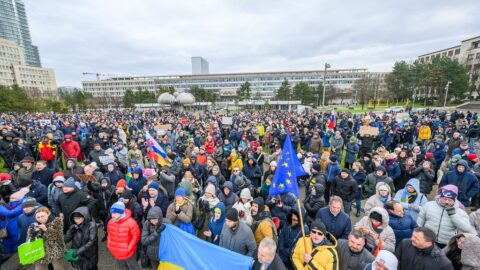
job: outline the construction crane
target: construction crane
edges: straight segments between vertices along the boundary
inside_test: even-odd
[[[98,82],[99,80],[100,82],[100,78],[101,76],[112,77],[118,77],[118,75],[112,74],[95,73],[89,72],[83,72],[82,75],[95,75]]]

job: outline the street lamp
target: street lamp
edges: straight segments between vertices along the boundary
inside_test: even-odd
[[[449,85],[453,82],[449,81],[448,81],[445,88],[446,92],[445,96],[444,103],[443,107],[446,107],[447,97],[448,97]]]
[[[325,105],[325,100],[326,84],[326,78],[327,68],[328,68],[332,67],[329,65],[331,64],[325,63],[324,69],[323,84],[323,91],[322,106],[324,109]]]

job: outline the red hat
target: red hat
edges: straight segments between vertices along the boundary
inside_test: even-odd
[[[467,155],[467,158],[475,163],[479,162],[478,161],[478,156],[475,154],[471,153]]]
[[[126,183],[125,179],[120,179],[117,183],[116,187],[118,188],[121,187],[125,188],[127,187],[127,183]]]
[[[427,154],[426,152],[425,158],[428,159],[434,158],[434,154],[430,152],[428,152]]]
[[[63,172],[58,172],[54,174],[53,173],[52,179],[54,179],[59,176],[64,177],[64,176]]]
[[[6,173],[0,173],[0,185],[6,185],[10,184],[12,179],[10,174]]]

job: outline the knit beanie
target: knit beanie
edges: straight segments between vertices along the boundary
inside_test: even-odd
[[[219,171],[220,169],[218,165],[214,165],[212,168],[212,170],[216,170]]]
[[[70,187],[74,188],[76,187],[74,178],[73,177],[69,177],[64,183],[64,187]]]
[[[370,218],[380,222],[384,222],[382,220],[382,215],[379,213],[374,211],[372,212],[371,212],[369,216]]]
[[[186,192],[185,192],[184,188],[181,188],[181,187],[177,189],[175,193],[175,196],[184,196],[182,197],[186,196]]]
[[[51,182],[55,183],[59,182],[64,183],[65,181],[65,177],[64,179],[63,172],[61,175],[57,173],[58,174],[54,174],[53,179],[53,181]]]
[[[212,184],[208,184],[205,189],[205,193],[209,193],[213,195],[216,195],[216,190],[214,185]]]
[[[129,200],[133,198],[134,196],[131,190],[126,190],[121,194],[121,198],[128,199],[129,199]]]
[[[442,190],[440,194],[440,198],[449,198],[453,200],[454,201],[456,200],[457,196],[458,195],[454,192],[450,190]]]
[[[327,231],[325,226],[323,222],[319,219],[315,219],[317,220],[313,221],[310,227],[310,231],[313,230],[317,230],[322,232],[325,237]]]
[[[152,189],[159,190],[159,184],[156,182],[152,182],[148,185],[148,189]]]
[[[233,208],[231,208],[227,210],[226,215],[226,219],[232,221],[236,222],[240,219],[238,217],[238,213],[237,209]]]
[[[126,188],[127,186],[126,181],[124,179],[120,179],[117,183],[116,187],[118,188],[121,187]]]
[[[113,204],[110,210],[110,213],[115,213],[122,214],[122,216],[125,212],[125,204],[122,202],[117,202]]]
[[[247,188],[245,188],[241,190],[240,197],[241,198],[243,199],[244,198],[249,200],[252,199],[250,190]]]
[[[35,198],[28,198],[22,202],[22,208],[33,207],[35,207],[37,204],[37,202]]]
[[[329,159],[330,159],[331,162],[336,162],[338,159],[339,158],[335,155],[331,155]]]

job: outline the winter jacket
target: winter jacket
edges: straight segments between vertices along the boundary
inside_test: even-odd
[[[219,246],[238,253],[248,256],[253,256],[256,248],[256,244],[254,236],[252,231],[244,222],[238,221],[237,228],[234,230],[230,229],[225,223],[222,229],[220,237]]]
[[[385,173],[381,176],[378,176],[375,171],[367,176],[366,180],[363,186],[368,196],[372,196],[375,192],[376,190],[376,186],[378,182],[383,182],[387,183],[390,187],[393,193],[395,191],[392,178],[388,176],[385,168],[381,166],[380,166],[376,169],[381,170]]]
[[[19,239],[19,245],[20,245],[26,242],[28,230],[31,224],[32,224],[37,221],[36,220],[35,215],[35,211],[42,205],[37,205],[31,212],[27,213],[22,213],[18,218]]]
[[[348,143],[346,146],[346,151],[345,162],[348,163],[352,164],[353,163],[357,160],[357,155],[359,151],[359,145],[356,143]]]
[[[160,187],[159,191],[158,189],[158,194],[155,200],[155,206],[161,207],[162,213],[167,213],[167,211],[169,204],[169,200],[166,194],[166,192],[164,192],[163,187]],[[145,210],[145,214],[147,214],[151,207],[149,204]],[[151,198],[148,192],[143,196],[145,197],[149,200]]]
[[[304,202],[304,206],[306,210],[308,215],[312,220],[316,218],[315,217],[319,209],[325,207],[326,205],[325,199],[324,196],[325,188],[322,184],[318,183],[314,185],[315,190],[315,194],[311,193],[305,198]]]
[[[480,257],[478,256],[478,252],[480,249],[480,239],[478,236],[471,234],[466,234],[460,233],[451,239],[448,245],[443,249],[448,258],[453,262],[452,258],[449,257],[453,250],[452,249],[457,246],[456,240],[461,236],[465,237],[464,246],[461,251],[459,264],[462,270],[476,270],[480,269]],[[452,264],[455,266],[455,263]]]
[[[137,245],[140,238],[140,231],[139,227],[137,223],[131,216],[131,212],[128,208],[125,211],[125,215],[126,216],[115,222],[112,218],[108,223],[107,229],[108,233],[107,243],[107,247],[110,252],[116,260],[126,260],[134,256],[137,249]]]
[[[398,180],[398,179],[401,175],[401,171],[400,166],[398,162],[394,161],[385,160],[384,163],[385,168],[388,175],[394,182]]]
[[[226,212],[225,209],[225,205],[221,202],[220,202],[214,207],[220,209],[221,213],[220,219],[216,220],[214,216],[211,217],[208,224],[208,228],[211,233],[210,241],[215,245],[219,245],[221,233],[224,225],[225,223],[225,216]]]
[[[309,149],[313,154],[317,154],[320,156],[323,152],[323,142],[321,138],[319,137],[312,137],[311,142],[310,140],[310,145]]]
[[[43,205],[48,205],[48,192],[47,187],[38,181],[33,179],[33,183],[31,187],[29,192],[26,196],[30,197],[35,198],[37,202]]]
[[[161,172],[159,175],[159,181],[162,186],[166,189],[168,198],[171,200],[174,198],[175,190],[175,175],[168,173]]]
[[[355,199],[358,192],[358,186],[356,181],[352,178],[350,174],[349,174],[346,180],[340,177],[340,175],[336,177],[335,178],[332,184],[332,188],[331,188],[333,195],[336,195],[340,197],[345,202],[351,202]]]
[[[418,179],[420,183],[420,192],[424,194],[429,194],[432,190],[432,189],[434,182],[435,176],[435,172],[431,169],[425,169],[422,167],[418,167],[412,172],[412,176]]]
[[[258,186],[260,183],[262,175],[262,172],[260,168],[256,163],[255,159],[251,158],[249,158],[245,163],[245,165],[243,169],[243,173],[247,178],[251,180],[253,184]],[[249,165],[248,161],[250,160],[253,160],[253,165]]]
[[[290,211],[296,204],[296,200],[295,196],[291,193],[283,193],[285,194],[281,194],[281,198],[283,205],[282,207],[278,207],[277,204],[272,202],[272,198],[271,196],[267,199],[266,204],[269,208],[272,215],[272,217],[278,217],[280,220],[280,227],[284,227],[283,226],[286,222],[286,217],[287,215]]]
[[[445,254],[437,245],[433,244],[433,246],[429,248],[424,249],[420,249],[412,245],[412,241],[409,239],[404,239],[400,244],[397,249],[395,253],[398,260],[398,267],[397,269],[401,270],[424,269],[453,270],[453,267],[450,261]]]
[[[17,179],[14,181],[17,183],[19,183],[25,180],[29,180],[32,179],[32,175],[35,170],[36,172],[36,170],[35,166],[33,166],[29,169],[22,167],[18,172]]]
[[[231,208],[235,203],[238,199],[238,195],[233,192],[233,185],[231,181],[226,181],[221,192],[218,197],[220,201],[224,203],[227,210]],[[230,190],[230,191],[228,195],[225,195],[224,189],[227,188]]]
[[[292,226],[292,215],[295,215],[298,219],[299,215],[298,208],[294,207],[287,216],[287,223],[284,227],[280,232],[278,246],[277,250],[283,262],[286,263],[290,261],[291,254],[294,247],[297,241],[302,235],[301,226],[299,222],[296,225]],[[310,234],[308,226],[304,222],[304,230],[306,235]],[[304,217],[306,212],[302,209]]]
[[[138,197],[138,196],[140,192],[147,183],[147,180],[143,177],[141,176],[137,179],[133,179],[133,178],[129,181],[128,182],[128,186],[132,191],[133,194]]]
[[[366,202],[364,207],[365,213],[365,215],[369,215],[372,209],[376,207],[381,207],[383,208],[386,202],[390,200],[391,200],[391,193],[390,186],[383,182],[378,182],[376,188],[376,194],[368,198]],[[379,192],[380,187],[385,187],[388,189],[389,193],[387,198],[382,201]]]
[[[77,142],[72,139],[72,135],[68,134],[63,138],[68,139],[72,140],[69,142],[64,141],[61,145],[61,149],[65,158],[73,158],[78,159],[79,156],[81,152],[80,146]]]
[[[253,221],[253,219],[251,213],[251,202],[243,203],[240,198],[232,207],[233,208],[234,208],[238,211],[239,215],[239,219],[243,222],[249,226],[251,226]],[[241,213],[243,213],[243,217],[242,215]]]
[[[3,240],[3,244],[4,252],[7,254],[16,253],[19,245],[19,234],[18,221],[19,217],[22,213],[22,203],[24,199],[16,201],[11,201],[5,205],[0,205],[0,217],[4,218],[0,222],[0,228],[7,228],[7,237]]]
[[[389,225],[393,230],[395,234],[395,240],[396,238],[395,247],[399,247],[398,246],[403,239],[409,239],[412,237],[413,229],[417,227],[419,227],[418,226],[415,220],[409,215],[405,215],[402,217],[396,215],[391,212],[389,212]]]
[[[70,219],[68,218],[74,210],[81,206],[86,206],[90,209],[92,208],[95,202],[92,198],[88,197],[84,192],[79,190],[76,187],[72,192],[60,194],[57,202],[56,207],[59,213],[63,213],[64,217],[64,233],[70,226]]]
[[[371,212],[376,212],[382,216],[382,220],[381,231],[379,235],[381,242],[382,240],[381,247],[382,250],[387,250],[391,252],[395,252],[395,233],[389,225],[389,216],[387,212],[384,208],[378,207],[374,207]],[[369,230],[374,231],[371,220],[369,216],[365,216],[353,227],[357,230],[363,227]],[[374,239],[369,236],[366,236],[366,246],[370,246],[374,249],[378,248],[374,241]]]
[[[43,141],[40,141],[38,144],[37,148],[40,156],[39,160],[51,161],[55,159],[56,151],[56,145],[52,144],[50,140],[49,139],[47,143],[43,143]]]
[[[325,176],[326,174],[327,181],[331,183],[332,182],[334,181],[335,177],[339,175],[341,170],[339,165],[338,162],[329,162],[327,166]]]
[[[165,227],[163,223],[163,213],[159,207],[153,207],[148,211],[147,218],[144,223],[142,229],[141,240],[142,248],[146,250],[147,255],[150,260],[159,261],[159,257],[158,256],[159,250],[160,236]],[[151,224],[149,220],[157,218],[159,223],[155,226]]]
[[[323,208],[322,208],[317,212],[316,219],[320,219],[326,227],[327,231],[331,233],[337,239],[347,239],[349,234],[351,231],[351,221],[349,215],[348,215],[342,211],[336,217],[332,214],[328,206]]]
[[[295,269],[300,270],[327,269],[338,269],[340,263],[338,255],[336,249],[337,245],[337,241],[334,236],[327,232],[324,243],[316,247],[313,247],[313,243],[310,236],[302,237],[298,240],[292,253],[292,261]],[[308,251],[315,252],[311,260],[308,264],[304,264],[304,256]],[[308,248],[305,251],[305,245]]]
[[[470,206],[470,198],[476,195],[480,190],[479,181],[474,174],[469,171],[469,166],[465,160],[461,160],[457,162],[456,168],[457,169],[446,173],[440,183],[439,187],[441,187],[448,184],[452,184],[458,187],[459,192],[457,199],[465,206]],[[466,170],[462,173],[458,172],[458,165],[459,166],[464,166]]]
[[[339,239],[337,245],[337,251],[339,258],[340,263],[339,266],[339,270],[363,270],[367,264],[371,263],[376,258],[368,251],[364,247],[360,253],[355,253],[351,251],[348,245],[348,240],[343,239]]]
[[[412,219],[416,221],[421,207],[428,201],[427,197],[422,193],[421,193],[419,185],[419,180],[415,178],[411,178],[407,183],[403,189],[398,190],[395,196],[394,200],[401,203],[404,209],[406,215],[411,215]],[[411,203],[408,202],[408,194],[407,187],[408,185],[412,186],[417,194],[415,200]],[[414,209],[418,206],[418,210]]]
[[[99,257],[98,256],[98,245],[97,226],[94,220],[91,220],[88,207],[80,207],[74,210],[70,216],[70,221],[72,225],[69,228],[65,236],[65,243],[72,241],[72,248],[77,249],[73,256],[80,257],[78,261],[73,264],[77,265],[82,270],[88,270],[95,266],[97,266]],[[76,213],[81,214],[84,218],[84,222],[79,225],[74,224],[73,215]]]
[[[66,160],[68,161],[70,160],[74,162],[74,164],[73,168],[66,168],[63,172],[65,179],[72,177],[76,180],[74,181],[78,181],[81,179],[78,179],[77,175],[85,173],[84,172],[84,167],[78,165],[77,159],[71,158]]]
[[[421,209],[417,221],[418,226],[424,226],[434,231],[437,238],[436,242],[442,244],[446,245],[453,236],[459,231],[470,233],[474,233],[474,229],[469,222],[469,218],[465,211],[459,208],[458,202],[455,202],[454,209],[455,207],[455,212],[452,216],[448,214],[445,207],[440,204],[440,196],[436,196],[435,200],[427,202]]]
[[[52,182],[53,178],[54,170],[51,169],[47,167],[44,168],[44,169],[40,171],[36,170],[36,171],[32,173],[32,180],[36,180],[38,181],[46,187]]]
[[[66,247],[64,241],[64,235],[62,230],[63,226],[63,220],[59,218],[56,218],[52,215],[50,215],[46,224],[47,230],[43,231],[40,230],[36,231],[32,223],[28,231],[27,241],[32,241],[38,238],[40,238],[44,240],[45,257],[35,262],[35,265],[39,264],[44,265],[51,263],[54,261],[65,258]]]
[[[180,211],[177,213],[175,209],[176,202],[175,201],[169,205],[167,210],[166,213],[166,218],[170,220],[171,223],[178,227],[180,221],[186,224],[188,224],[192,222],[193,214],[193,209],[194,207],[191,202],[187,200],[180,208]]]
[[[117,182],[121,179],[125,179],[125,177],[123,173],[121,173],[119,169],[115,168],[112,172],[108,172],[104,173],[103,177],[108,177],[111,185],[116,186]]]

